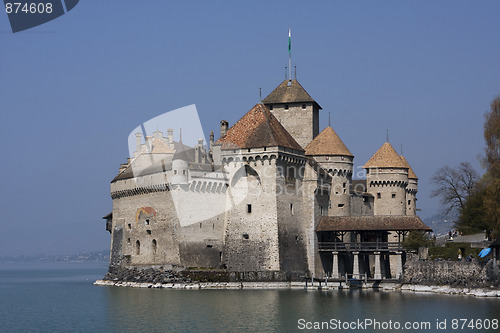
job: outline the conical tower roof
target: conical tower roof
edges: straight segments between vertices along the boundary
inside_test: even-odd
[[[222,149],[230,149],[253,148],[276,146],[280,146],[302,151],[302,148],[285,129],[264,104],[257,104],[249,111],[237,122],[230,128],[225,136],[216,142],[222,145]]]
[[[307,92],[300,84],[296,79],[290,80],[286,79],[265,98],[261,102],[267,105],[268,104],[280,104],[291,103],[312,102],[317,104],[320,110],[321,108],[319,105]]]
[[[408,169],[408,178],[410,179],[414,179],[418,180],[418,178],[413,170],[403,155],[400,155],[400,157],[405,164]]]
[[[316,156],[319,155],[332,155],[353,156],[351,153],[336,133],[332,127],[328,126],[307,145],[305,149],[306,151],[306,155]]]
[[[409,168],[403,161],[395,150],[390,144],[389,142],[385,142],[381,147],[368,161],[362,168]]]

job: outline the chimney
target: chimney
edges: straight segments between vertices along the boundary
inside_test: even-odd
[[[229,125],[227,121],[226,120],[222,120],[220,123],[221,128],[220,129],[220,138],[224,138],[222,137],[226,136],[228,129],[228,125]]]
[[[170,129],[167,129],[167,143],[171,150],[172,149],[173,151],[174,147],[174,130],[172,128],[168,128]]]
[[[211,151],[214,143],[214,134],[212,130],[210,134],[209,145],[209,151]]]
[[[134,134],[136,135],[136,156],[140,154],[141,148],[141,140],[142,134],[138,132],[138,133]]]
[[[195,162],[197,163],[201,163],[201,151],[203,147],[203,139],[198,139],[198,143],[195,148]]]

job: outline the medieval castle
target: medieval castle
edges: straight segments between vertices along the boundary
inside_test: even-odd
[[[263,276],[291,280],[307,276],[339,278],[347,276],[365,276],[375,280],[400,278],[406,254],[401,242],[411,230],[430,230],[416,214],[417,177],[406,160],[387,142],[365,163],[366,179],[353,181],[353,155],[331,127],[319,130],[319,113],[322,108],[295,79],[287,79],[230,128],[226,120],[221,121],[220,136],[216,141],[212,131],[207,149],[200,138],[196,146],[189,147],[174,139],[173,129],[167,129],[167,135],[158,130],[150,135],[136,134],[136,151],[111,182],[112,212],[106,216],[106,228],[111,234],[111,251],[110,268],[137,266],[169,266],[225,270],[231,272],[254,272]]]

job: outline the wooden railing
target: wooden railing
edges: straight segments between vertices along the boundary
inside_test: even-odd
[[[399,251],[403,250],[402,246],[400,242],[319,242],[319,250],[322,251]]]

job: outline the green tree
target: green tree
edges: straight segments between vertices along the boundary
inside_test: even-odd
[[[482,232],[486,230],[489,233],[494,228],[486,217],[486,213],[484,207],[484,203],[486,196],[486,187],[487,179],[486,174],[478,183],[475,189],[467,198],[459,216],[456,226],[458,230],[465,234],[472,234]]]
[[[430,246],[433,242],[428,238],[428,234],[424,231],[420,231],[416,230],[415,231],[411,231],[402,243],[402,246],[407,250],[412,250],[416,251],[421,247],[426,247]]]
[[[485,164],[487,169],[487,173],[490,179],[486,187],[486,193],[484,199],[484,203],[485,217],[493,227],[494,231],[494,237],[500,236],[500,97],[496,97],[491,103],[491,111],[485,114],[484,136],[486,145],[485,152]]]

